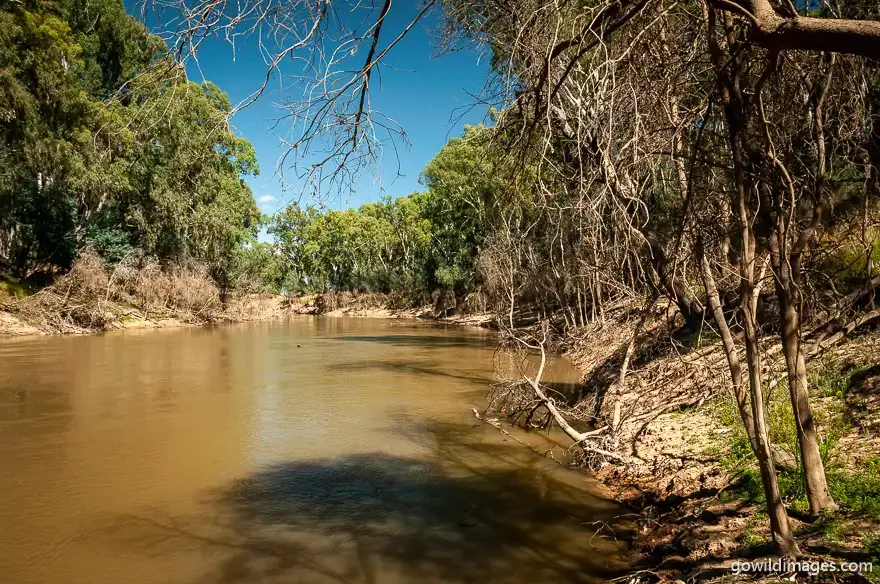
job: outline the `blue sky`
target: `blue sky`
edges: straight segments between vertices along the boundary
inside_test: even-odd
[[[375,172],[363,175],[350,195],[329,195],[323,199],[329,207],[346,208],[377,200],[384,195],[403,196],[420,189],[417,178],[426,164],[443,146],[449,138],[461,134],[464,125],[483,122],[486,112],[485,106],[478,106],[465,113],[483,87],[488,69],[488,58],[470,49],[435,57],[437,52],[432,40],[431,29],[437,26],[436,17],[429,17],[415,28],[388,55],[386,64],[381,70],[381,86],[375,83],[371,95],[373,107],[400,122],[411,142],[411,148],[398,148],[402,177],[397,176],[397,161],[392,151],[387,148],[379,169],[380,183]],[[284,148],[271,128],[278,112],[274,105],[280,97],[277,89],[235,115],[233,123],[239,133],[254,145],[261,170],[261,176],[247,178],[262,211],[270,213],[280,209],[287,202],[300,199],[303,191],[294,184],[284,192],[275,168]],[[199,67],[189,62],[188,73],[196,82],[204,77],[228,93],[233,104],[240,102],[260,86],[265,76],[266,68],[255,42],[238,43],[234,54],[231,45],[219,39],[208,39],[199,51]],[[395,2],[383,27],[380,50],[408,24],[416,13],[415,1]],[[297,99],[296,88],[286,87],[287,97]]]

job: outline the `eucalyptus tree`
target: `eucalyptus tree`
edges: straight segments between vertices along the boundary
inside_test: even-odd
[[[121,0],[23,1],[0,4],[0,118],[0,139],[4,168],[0,173],[0,269],[27,275],[35,271],[68,267],[76,253],[86,245],[97,247],[108,260],[118,260],[136,247],[165,259],[194,258],[208,263],[219,284],[226,285],[236,249],[255,234],[260,214],[242,177],[259,172],[252,147],[228,125],[232,107],[226,95],[214,85],[190,83],[183,68],[171,60],[164,42],[127,14]]]

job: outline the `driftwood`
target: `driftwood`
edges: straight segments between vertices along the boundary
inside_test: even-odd
[[[546,347],[548,332],[546,322],[543,328],[543,339],[533,345],[519,338],[515,339],[527,349],[539,351],[541,356],[541,360],[537,371],[534,377],[524,376],[538,400],[539,405],[543,406],[548,412],[552,419],[574,443],[574,445],[584,451],[584,453],[612,459],[622,463],[630,462],[627,458],[600,446],[591,440],[606,433],[609,427],[604,426],[591,431],[581,432],[573,427],[559,410],[553,398],[549,397],[541,386],[541,382],[547,363],[547,352]]]

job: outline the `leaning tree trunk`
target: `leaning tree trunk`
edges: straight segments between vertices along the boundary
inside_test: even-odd
[[[807,493],[811,515],[818,515],[825,510],[835,510],[837,506],[829,491],[824,466],[819,448],[818,435],[811,409],[805,359],[800,340],[800,323],[798,307],[799,295],[795,288],[792,276],[793,263],[790,259],[780,261],[781,256],[777,253],[774,261],[776,272],[776,290],[780,305],[781,337],[783,352],[785,358],[790,398],[794,417],[802,464],[804,470]]]
[[[702,238],[697,238],[697,251],[700,261],[701,274],[707,296],[707,301],[722,340],[722,344],[727,360],[732,384],[733,394],[750,443],[754,452],[758,451],[759,447],[755,427],[755,423],[750,404],[749,393],[745,386],[742,373],[742,367],[733,337],[730,330],[721,304],[718,290],[703,245]]]
[[[772,454],[764,409],[764,400],[762,382],[762,361],[758,342],[757,311],[757,295],[754,284],[754,246],[751,250],[744,254],[741,267],[742,279],[742,313],[750,391],[752,415],[755,426],[755,438],[757,447],[754,452],[757,458],[765,494],[772,535],[781,555],[798,555],[800,552],[791,530],[787,513],[780,495]]]

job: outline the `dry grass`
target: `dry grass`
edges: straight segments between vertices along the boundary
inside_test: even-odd
[[[110,277],[111,286],[107,293],[117,300],[130,303],[147,313],[172,313],[176,316],[193,317],[200,320],[212,318],[222,308],[218,289],[205,265],[191,261],[162,266],[155,258],[136,256],[130,256],[117,265]]]
[[[222,310],[219,291],[206,266],[193,262],[162,265],[154,258],[132,255],[121,262],[109,274],[96,252],[87,248],[79,256],[68,273],[49,286],[32,295],[10,303],[5,310],[44,332],[70,333],[106,330],[129,318],[144,318],[176,319],[185,322],[209,322],[218,318]]]
[[[342,291],[344,292],[327,292],[315,295],[314,301],[320,308],[320,313],[327,313],[342,310],[353,312],[372,310],[405,310],[419,308],[424,308],[430,304],[438,305],[436,297],[432,299],[426,295],[421,296],[399,291],[388,293]],[[480,314],[488,312],[488,300],[486,294],[481,290],[477,290],[467,295],[462,301],[460,306],[456,306],[455,298],[451,293],[447,293],[442,299],[441,305],[454,310],[458,314]]]
[[[342,309],[355,310],[378,309],[392,308],[390,307],[392,299],[388,294],[367,292],[359,293],[345,291],[341,292],[326,292],[317,296],[315,302],[320,308],[320,312],[331,312]]]

